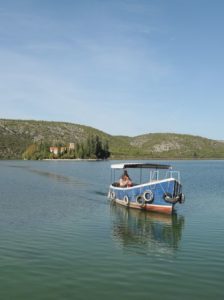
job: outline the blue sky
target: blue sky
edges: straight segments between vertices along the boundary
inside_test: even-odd
[[[219,0],[70,0],[0,0],[0,118],[47,120],[71,122],[95,127],[113,135],[126,135],[133,136],[153,132],[171,132],[198,135],[214,139],[224,139],[223,123],[224,103],[224,17],[224,1]]]

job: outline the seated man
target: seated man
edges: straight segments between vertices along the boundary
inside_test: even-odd
[[[123,175],[122,176],[119,181],[120,187],[131,187],[133,185],[131,180],[126,170],[125,170]]]

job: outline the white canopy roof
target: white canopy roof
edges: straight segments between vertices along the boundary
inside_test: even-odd
[[[160,169],[172,169],[172,166],[168,165],[157,164],[147,163],[121,163],[119,164],[112,164],[111,167],[113,169],[118,169],[135,168],[143,168]]]

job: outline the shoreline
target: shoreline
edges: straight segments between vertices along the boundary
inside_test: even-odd
[[[78,158],[74,159],[63,159],[59,158],[61,159],[42,159],[38,161],[119,161],[159,161],[170,161],[168,160],[177,161],[210,161],[215,160],[220,161],[224,160],[224,158],[185,158],[146,158],[148,159],[142,158],[121,158],[103,159],[82,159]],[[33,161],[35,161],[34,159]]]
[[[82,159],[77,158],[73,159],[42,159],[42,161],[104,161],[107,159]]]
[[[7,158],[9,159],[0,159],[0,161],[43,161],[86,161],[129,161],[156,161],[154,160],[158,161],[158,160],[162,161],[166,161],[170,160],[175,161],[212,161],[217,160],[215,161],[220,161],[224,160],[224,158],[121,158],[117,157],[119,158],[101,159],[82,159],[78,158],[72,159],[61,159],[63,158],[57,159],[41,159],[37,160],[29,159],[31,160],[26,159],[12,158],[14,159]]]

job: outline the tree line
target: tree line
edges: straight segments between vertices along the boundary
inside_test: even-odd
[[[49,142],[44,142],[34,143],[28,146],[28,147],[25,151],[22,156],[23,159],[31,160],[52,159],[59,159],[57,158],[64,159],[106,159],[110,157],[109,144],[107,140],[102,140],[99,136],[89,136],[85,141],[81,142],[76,142],[74,149],[70,149],[66,144],[58,143],[53,146],[58,148],[58,153],[50,152],[50,147],[52,146]]]

